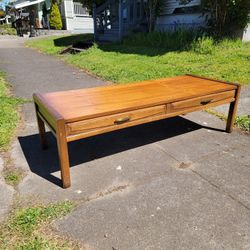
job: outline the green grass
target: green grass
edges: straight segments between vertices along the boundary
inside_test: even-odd
[[[16,34],[16,29],[12,28],[11,25],[6,24],[2,24],[1,26],[0,24],[0,35],[16,35],[17,33]]]
[[[20,182],[22,179],[23,175],[21,171],[19,170],[5,169],[3,175],[6,183],[13,186],[17,186]]]
[[[16,98],[11,95],[9,91],[8,85],[4,78],[4,74],[0,71],[0,151],[6,150],[8,147],[10,141],[13,136],[14,131],[19,120],[19,115],[17,109],[20,104],[24,103],[24,99]]]
[[[31,40],[27,42],[26,43],[27,46],[33,47],[37,49],[42,52],[44,52],[48,54],[55,55],[59,53],[60,51],[68,46],[72,45],[74,43],[81,41],[89,40],[93,39],[93,36],[91,34],[85,34],[87,35],[82,35],[62,36],[54,36],[47,38],[32,40]]]
[[[242,129],[247,131],[250,132],[250,115],[246,115],[248,116],[237,116],[236,119],[236,125]]]
[[[247,116],[237,116],[235,120],[235,125],[239,128],[243,130],[243,131],[250,132],[250,115],[245,115]],[[216,116],[222,120],[226,121],[227,120],[227,116],[215,110],[211,109],[207,109],[204,111],[208,112],[208,113]]]
[[[79,54],[61,56],[67,62],[84,69],[106,80],[118,83],[123,83],[168,77],[190,73],[222,80],[239,83],[245,85],[250,83],[250,43],[243,43],[237,40],[233,41],[229,40],[215,41],[211,38],[201,36],[196,38],[192,32],[190,36],[184,32],[181,32],[171,35],[167,33],[156,33],[150,34],[137,34],[130,37],[122,43],[99,45],[95,45],[87,51]],[[38,40],[34,40],[28,41],[27,45],[49,54],[58,55],[58,52],[74,41],[74,37],[70,36],[67,44],[62,41],[58,44],[59,37],[51,37]],[[77,37],[77,39],[88,39],[91,37],[82,35]]]
[[[12,213],[5,223],[1,226],[0,231],[0,249],[20,249],[24,250],[38,249],[36,250],[45,249],[76,249],[78,245],[63,239],[55,238],[53,234],[49,232],[48,228],[51,221],[57,218],[64,216],[70,212],[74,207],[73,203],[66,201],[46,206],[41,206],[26,208],[18,210]]]

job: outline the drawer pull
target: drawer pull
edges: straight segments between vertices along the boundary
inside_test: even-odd
[[[129,117],[123,117],[125,118],[120,118],[114,121],[114,123],[118,125],[126,122],[130,121],[131,118]]]
[[[203,105],[209,104],[212,100],[211,98],[211,100],[201,101],[200,104]]]

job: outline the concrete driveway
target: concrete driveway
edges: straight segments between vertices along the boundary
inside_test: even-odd
[[[46,151],[41,151],[39,143],[33,104],[24,104],[23,113],[23,120],[9,156],[15,166],[24,170],[27,176],[12,193],[21,197],[24,203],[30,204],[39,202],[48,203],[67,199],[76,201],[80,204],[73,212],[64,218],[52,223],[58,234],[67,235],[82,242],[87,249],[246,249],[250,249],[250,156],[249,151],[250,141],[248,136],[236,130],[231,135],[224,132],[225,123],[217,118],[204,112],[198,112],[183,116],[106,134],[71,143],[69,149],[71,168],[72,187],[65,190],[60,187],[59,170],[56,143],[52,135],[48,132],[50,148]],[[6,71],[16,96],[31,98],[33,92],[44,92],[97,86],[105,83],[74,68],[53,57],[40,54],[23,46],[23,39],[6,39],[0,41],[0,68]]]

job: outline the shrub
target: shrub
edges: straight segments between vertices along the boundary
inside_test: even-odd
[[[151,47],[160,48],[171,51],[172,50],[184,50],[189,49],[191,44],[195,40],[200,36],[199,32],[200,31],[188,29],[190,30],[180,29],[179,30],[172,32],[164,32],[156,31],[149,33],[138,33],[132,34],[123,41],[124,46],[125,45],[143,47]]]
[[[6,14],[5,13],[1,8],[0,10],[0,18],[4,18]],[[1,2],[1,1],[0,0],[0,2]]]
[[[192,47],[191,45],[193,51],[200,54],[212,54],[214,49],[214,43],[215,43],[213,38],[204,36],[203,37],[199,37],[197,40],[192,43]]]
[[[210,0],[201,0],[205,11],[211,13],[207,17],[208,24],[210,31],[215,35],[220,37],[223,36],[236,37],[241,34],[240,30],[242,31],[247,25],[250,20],[250,0],[216,0],[218,1]]]
[[[7,24],[4,24],[0,25],[0,35],[16,35],[16,29],[12,28],[11,25]]]
[[[62,22],[61,17],[57,3],[58,2],[53,1],[52,3],[50,15],[49,21],[50,25],[51,28],[61,30],[62,28]]]
[[[239,39],[229,39],[227,38],[219,39],[215,37],[198,30],[187,30],[181,29],[174,32],[161,32],[157,31],[149,33],[133,33],[123,40],[122,44],[128,47],[132,47],[149,48],[153,48],[157,50],[161,50],[165,52],[170,51],[192,51],[198,54],[205,55],[210,55],[220,50],[239,49],[246,45]]]
[[[220,41],[218,45],[220,48],[225,49],[230,49],[241,48],[245,45],[244,44],[240,39],[224,39]]]

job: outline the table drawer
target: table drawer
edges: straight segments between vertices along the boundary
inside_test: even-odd
[[[170,105],[170,110],[173,111],[183,110],[191,108],[200,106],[201,107],[214,103],[225,100],[234,98],[235,94],[235,90],[231,90],[233,91],[228,91],[220,93],[207,95],[208,96],[199,97],[181,101],[172,103]]]
[[[149,118],[153,118],[162,115],[166,113],[166,106],[164,105],[159,105],[161,106],[157,106],[149,108],[140,109],[128,112],[112,115],[81,121],[70,123],[66,125],[68,135],[69,134],[70,135],[79,133],[83,133],[91,131],[101,130],[110,127],[124,127],[127,123],[129,127],[130,123],[138,121],[138,124],[140,124],[140,120],[143,120]]]

